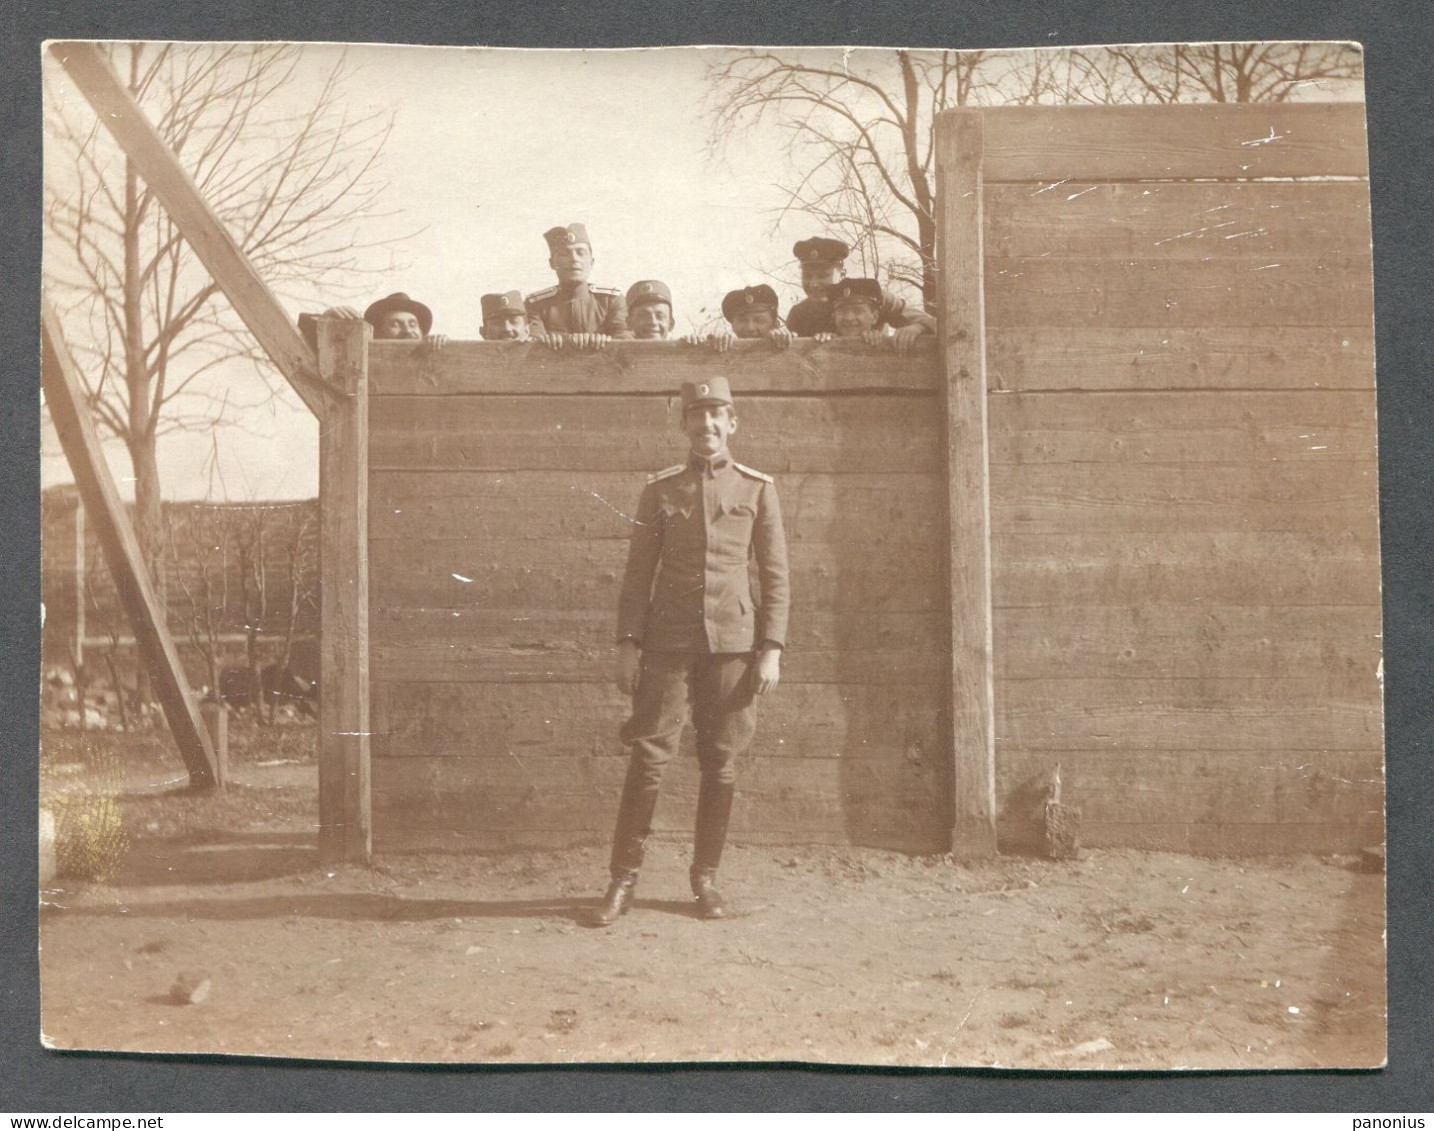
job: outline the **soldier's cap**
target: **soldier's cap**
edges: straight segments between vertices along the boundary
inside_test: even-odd
[[[566,247],[579,244],[587,245],[591,249],[591,244],[584,223],[572,223],[565,226],[554,227],[544,233],[544,237],[552,254]]]
[[[397,312],[410,312],[416,317],[423,335],[428,336],[432,323],[432,312],[427,306],[412,299],[404,292],[395,292],[371,304],[364,312],[364,320],[376,329],[387,315]]]
[[[669,288],[663,282],[656,280],[642,280],[633,284],[627,291],[626,303],[630,311],[641,305],[660,302],[665,303],[671,310],[672,300]]]
[[[829,290],[828,297],[834,307],[846,304],[864,302],[880,308],[882,300],[882,290],[878,281],[873,278],[856,277],[842,280]]]
[[[731,321],[739,312],[755,310],[769,309],[775,313],[778,308],[778,297],[774,289],[766,283],[729,292],[723,299],[721,308],[724,317]]]
[[[849,245],[840,240],[826,237],[813,237],[796,242],[793,248],[793,254],[800,261],[806,263],[843,263],[850,253]]]
[[[681,405],[684,413],[690,408],[705,405],[733,405],[728,379],[721,376],[715,376],[704,382],[684,382],[681,386]]]
[[[526,315],[526,307],[521,292],[514,290],[502,293],[494,293],[482,295],[480,300],[483,321],[514,315]]]

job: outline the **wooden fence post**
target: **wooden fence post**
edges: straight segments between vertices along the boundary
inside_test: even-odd
[[[319,810],[321,855],[328,861],[361,862],[371,857],[368,536],[368,345],[372,331],[365,321],[321,318],[317,325],[319,376],[339,393],[326,406],[320,422],[320,504],[321,664],[319,694]]]
[[[959,858],[987,857],[996,853],[990,524],[982,214],[982,115],[978,110],[952,110],[938,115],[936,125],[937,255],[941,296],[939,322],[946,427],[947,483],[949,513],[951,652],[950,704],[954,803],[951,850]]]
[[[92,517],[121,602],[132,627],[139,654],[148,664],[151,678],[193,788],[211,788],[217,783],[215,754],[154,590],[136,537],[107,467],[97,433],[86,406],[83,380],[63,338],[58,316],[47,299],[42,300],[42,379],[46,403],[83,501]]]

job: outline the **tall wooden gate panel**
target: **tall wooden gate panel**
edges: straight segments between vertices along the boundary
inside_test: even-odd
[[[378,342],[371,348],[370,546],[375,836],[378,849],[563,844],[608,836],[626,762],[616,736],[627,705],[611,683],[616,603],[632,515],[646,475],[686,456],[675,392],[681,382],[728,375],[737,399],[736,458],[776,476],[791,551],[793,611],[782,685],[764,705],[757,740],[739,772],[734,835],[754,841],[861,842],[925,851],[944,849],[949,834],[948,765],[942,728],[945,495],[940,482],[942,436],[933,351],[902,361],[886,350],[804,343],[781,355],[765,343],[740,344],[727,356],[679,343],[623,343],[595,355],[556,355],[541,345],[451,343],[438,354]],[[690,745],[670,770],[658,816],[658,830],[690,830],[697,778]]]
[[[990,414],[997,784],[1003,845],[1030,842],[1048,778],[1059,762],[1068,800],[1084,809],[1086,843],[1222,852],[1338,851],[1382,839],[1379,567],[1375,451],[1370,234],[1362,105],[999,110],[984,114],[985,283]]]

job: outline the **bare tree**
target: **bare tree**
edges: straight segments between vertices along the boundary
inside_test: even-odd
[[[72,342],[84,357],[90,407],[100,427],[125,443],[134,469],[137,532],[157,584],[163,580],[158,562],[164,548],[156,442],[168,431],[211,428],[232,405],[228,392],[216,392],[203,379],[238,361],[257,371],[256,404],[281,388],[262,353],[134,167],[52,69],[47,71],[46,284],[59,302]],[[383,186],[374,173],[392,122],[388,113],[347,114],[342,96],[351,68],[340,54],[301,106],[288,88],[302,78],[300,46],[257,44],[119,44],[109,47],[110,61],[259,273],[281,297],[296,287],[353,294],[357,277],[372,269],[372,253],[392,246],[392,239],[364,237],[364,224],[385,215],[376,208]]]
[[[934,116],[957,106],[1101,104],[1183,101],[1283,101],[1305,83],[1360,77],[1362,65],[1357,49],[1338,44],[1272,43],[1187,45],[1011,52],[848,51],[823,57],[809,52],[783,54],[761,49],[739,50],[708,67],[710,152],[719,153],[728,139],[763,121],[774,122],[785,134],[791,175],[778,186],[786,195],[773,227],[794,211],[810,216],[822,233],[840,236],[851,245],[860,270],[919,292],[930,310],[937,300],[934,248]]]
[[[934,187],[934,114],[951,107],[996,99],[1004,57],[988,52],[848,52],[830,65],[817,64],[809,53],[786,56],[758,49],[741,51],[709,67],[711,150],[718,151],[728,138],[768,118],[784,128],[795,180],[782,186],[787,197],[782,214],[797,210],[812,217],[824,232],[841,236],[851,245],[863,270],[918,289],[928,304],[936,302]]]
[[[1273,42],[1148,45],[1106,48],[1080,54],[1098,72],[1115,63],[1112,101],[1151,102],[1282,102],[1296,96],[1301,86],[1328,80],[1347,80],[1362,77],[1362,55],[1354,46],[1336,43]]]
[[[168,528],[173,577],[184,598],[183,610],[179,610],[188,639],[205,664],[207,685],[215,699],[219,696],[223,663],[223,638],[230,614],[231,532],[226,508],[195,508],[182,516],[171,510]]]

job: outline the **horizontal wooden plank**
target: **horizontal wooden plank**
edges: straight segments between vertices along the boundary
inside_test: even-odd
[[[1374,354],[1372,320],[1353,326],[1264,327],[1258,326],[1180,326],[1169,322],[1157,327],[1031,326],[1016,329],[988,328],[987,349],[988,386],[993,394],[1023,390],[1106,389],[1152,390],[1173,389],[1374,389]]]
[[[561,613],[546,607],[512,610],[391,608],[374,609],[371,615],[371,667],[376,680],[601,682],[610,681],[614,652],[614,616],[610,611],[578,610]],[[869,614],[859,610],[849,615],[801,610],[793,619],[782,663],[784,682],[853,683],[930,682],[939,679],[949,665],[941,650],[941,618],[927,614]]]
[[[986,319],[991,330],[1025,327],[1165,327],[1177,326],[1310,327],[1369,324],[1373,315],[1371,259],[1367,255],[1322,259],[1283,257],[1278,261],[1169,260],[1148,258],[1098,259],[1035,257],[1002,260],[985,273]]]
[[[983,175],[987,185],[1004,181],[1050,183],[1205,178],[1368,177],[1363,103],[1215,103],[1139,106],[996,107],[983,109],[984,135]]]
[[[397,470],[554,470],[646,473],[686,460],[687,443],[680,431],[680,407],[676,399],[608,396],[427,398],[394,396],[374,405],[370,415],[370,465],[373,472]],[[736,458],[769,474],[823,471],[935,472],[939,466],[938,435],[940,416],[929,397],[855,396],[819,398],[770,397],[739,407],[739,428],[732,446]]]
[[[376,814],[375,849],[382,855],[439,853],[461,855],[534,849],[565,849],[580,846],[604,846],[610,842],[611,829],[575,830],[567,822],[558,828],[509,830],[449,830],[420,827],[421,814],[407,814],[386,825],[383,814]],[[912,854],[939,854],[949,850],[949,827],[929,829],[923,834],[908,821],[905,810],[897,808],[882,816],[880,823],[869,828],[848,820],[846,826],[831,825],[792,832],[779,813],[761,827],[751,827],[735,813],[728,842],[755,845],[859,845]],[[665,829],[654,834],[654,838],[689,843],[692,831],[685,828],[679,831]]]
[[[1351,690],[1375,687],[1382,650],[1379,606],[1336,608],[1131,604],[1102,606],[1079,606],[1064,604],[1056,589],[1048,606],[995,610],[995,668],[998,679],[1101,678],[1311,678]]]
[[[991,460],[992,464],[1088,462],[1173,463],[1235,463],[1280,460],[1374,460],[1376,439],[1374,394],[1372,390],[1299,392],[1171,392],[1158,394],[1107,392],[1064,392],[1024,393],[990,399]]]
[[[877,389],[936,391],[936,350],[935,339],[919,343],[911,355],[899,358],[888,344],[878,347],[847,341],[820,344],[807,338],[782,351],[767,342],[736,342],[726,354],[684,342],[612,342],[600,351],[554,351],[539,343],[500,343],[450,341],[438,352],[404,343],[374,342],[370,352],[372,411],[380,412],[382,398],[395,395],[508,394],[590,394],[595,391],[674,396],[683,381],[703,382],[715,376],[727,377],[742,412],[744,395],[777,392],[812,394]]]
[[[378,825],[464,833],[587,829],[596,834],[611,834],[627,760],[623,759],[487,759],[416,757],[374,760],[374,803]],[[950,822],[927,770],[862,759],[794,760],[753,758],[740,766],[730,836],[737,841],[754,832],[803,840],[812,834],[833,836],[858,831],[863,840],[882,834],[929,839]],[[682,758],[668,766],[653,830],[659,835],[692,836],[698,778],[694,758]]]
[[[1226,750],[1143,751],[1068,750],[1010,752],[997,768],[997,791],[1001,817],[1011,824],[1042,822],[1045,798],[1053,770],[1060,764],[1063,802],[1081,810],[1082,823],[1297,824],[1322,821],[1334,823],[1368,820],[1371,810],[1382,813],[1384,790],[1382,759],[1378,751],[1262,751],[1255,755]]]
[[[1232,749],[1255,753],[1264,749],[1305,750],[1378,750],[1383,747],[1379,688],[1373,680],[1366,694],[1338,699],[1330,697],[1328,681],[1320,679],[1239,679],[1130,679],[998,680],[996,690],[997,760],[1008,750],[1057,749],[1167,750]]]
[[[1305,461],[1299,463],[1172,465],[1082,464],[993,466],[991,471],[992,525],[993,533],[1100,533],[1308,531],[1329,532],[1352,530],[1367,535],[1377,529],[1375,465],[1365,462],[1322,463]]]
[[[1333,606],[1358,605],[1378,610],[1380,571],[1377,531],[1371,522],[1363,528],[1315,532],[1189,533],[1181,529],[1104,534],[1001,534],[993,541],[993,602],[996,607],[1103,605]]]
[[[631,706],[610,684],[395,683],[374,681],[372,729],[374,757],[453,756],[611,756],[621,752],[618,731]],[[930,763],[939,758],[941,684],[870,685],[784,684],[760,703],[758,731],[749,756],[803,758],[874,757]]]
[[[1370,198],[1368,182],[1304,182],[1288,183],[1064,183],[1054,188],[1026,185],[990,185],[984,196],[984,244],[988,272],[1000,259],[1037,256],[1107,258],[1217,259],[1226,262],[1257,257],[1263,262],[1276,262],[1285,257],[1371,255]]]
[[[412,546],[396,542],[370,543],[370,586],[372,607],[479,609],[528,608],[542,604],[552,609],[615,609],[626,556],[626,544],[614,540],[548,541],[518,540],[507,542],[430,538],[419,556]],[[802,542],[789,545],[790,576],[794,605],[822,609],[906,612],[941,609],[946,591],[941,584],[942,561],[938,553],[915,555],[909,547],[876,542],[860,545]]]
[[[370,476],[370,542],[399,541],[406,543],[436,535],[451,539],[627,539],[645,476],[626,473],[527,472],[519,475],[476,472],[381,472]],[[776,481],[788,542],[862,543],[878,537],[891,544],[929,545],[944,538],[944,485],[932,474],[885,473],[784,475]]]

